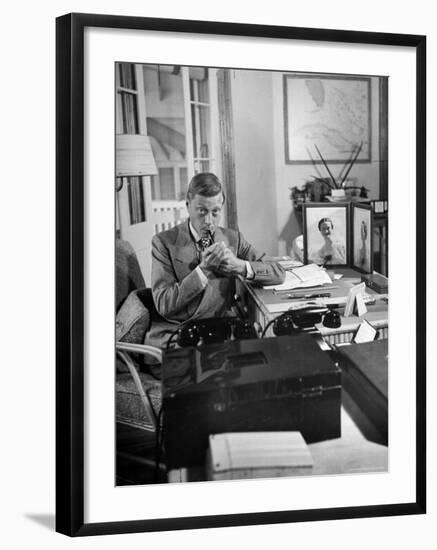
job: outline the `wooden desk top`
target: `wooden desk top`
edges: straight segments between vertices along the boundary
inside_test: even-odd
[[[308,299],[288,299],[286,294],[306,294],[329,293],[331,296],[327,298],[322,298],[312,299],[311,302],[315,302],[322,305],[329,305],[333,303],[346,303],[347,296],[351,288],[355,285],[361,282],[361,274],[349,268],[338,269],[334,272],[343,275],[342,278],[333,281],[331,285],[308,289],[296,289],[278,292],[273,290],[255,286],[245,281],[242,282],[259,306],[269,314],[278,314],[294,308],[300,307],[308,302]],[[380,295],[370,288],[366,288],[366,294],[372,297],[381,297],[387,295]]]
[[[331,297],[306,300],[289,300],[285,298],[286,292],[276,293],[272,290],[254,286],[246,281],[241,281],[241,284],[255,304],[267,322],[290,309],[301,307],[309,302],[324,306],[334,302],[346,302],[346,297],[351,287],[361,281],[361,274],[350,268],[336,269],[336,273],[341,273],[343,278],[333,281],[333,288],[323,287],[309,290],[297,289],[289,291],[290,295],[301,292],[307,294],[322,292],[330,293]],[[377,329],[386,329],[388,325],[388,304],[381,299],[388,295],[382,295],[367,287],[366,294],[377,299],[376,303],[367,305],[367,313],[359,317],[355,315],[347,318],[342,316],[342,326],[337,329],[327,328],[320,324],[315,326],[323,337],[346,333],[353,333],[361,323],[365,319]]]

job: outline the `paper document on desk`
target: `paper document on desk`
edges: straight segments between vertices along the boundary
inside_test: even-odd
[[[293,269],[305,265],[300,261],[288,259],[286,260],[279,260],[277,263],[286,270],[288,271]]]
[[[265,289],[278,290],[291,290],[297,288],[302,288],[318,286],[322,286],[326,284],[332,284],[331,279],[326,271],[322,268],[315,264],[309,264],[294,269],[290,271],[286,271],[284,283],[277,285],[272,285],[264,286]]]
[[[284,299],[277,303],[265,304],[265,306],[269,313],[280,313],[291,310],[297,310],[309,306],[313,306],[314,308],[321,307],[326,307],[331,305],[340,306],[340,307],[345,305],[347,301],[347,296],[338,296],[313,299],[305,299],[299,300],[295,299],[291,300]],[[364,298],[364,303],[374,303],[374,297],[366,294]]]

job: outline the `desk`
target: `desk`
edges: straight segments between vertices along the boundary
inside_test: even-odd
[[[274,291],[255,286],[244,280],[237,280],[237,293],[241,308],[250,320],[259,324],[262,329],[273,319],[297,304],[297,300],[284,300],[284,293],[275,295]],[[322,325],[317,325],[317,330],[328,344],[350,342],[363,319],[367,319],[377,330],[379,338],[388,338],[388,307],[386,303],[377,301],[375,305],[369,305],[367,313],[360,317],[354,316],[347,318],[342,318],[342,326],[338,329],[328,329]],[[361,274],[349,268],[335,270],[344,276],[332,283],[337,287],[327,291],[332,293],[332,297],[327,300],[319,299],[320,303],[328,303],[334,301],[338,298],[346,295],[351,287],[361,281]],[[376,292],[371,289],[366,288],[366,294],[378,296]],[[267,331],[267,336],[274,336],[271,326]],[[295,293],[297,289],[289,292]]]
[[[388,471],[388,447],[370,440],[379,438],[373,426],[368,423],[366,427],[360,424],[366,433],[368,438],[364,436],[362,431],[358,426],[355,420],[360,413],[350,396],[343,390],[341,417],[341,424],[342,436],[338,438],[308,445],[310,451],[313,458],[314,463],[311,475],[327,475],[378,472]],[[171,470],[168,474],[168,482],[182,482],[205,481],[205,468],[197,468],[183,468]]]
[[[382,443],[384,438],[369,418],[343,387],[341,413],[341,437],[308,445],[314,463],[311,475],[326,475],[365,472],[383,472],[388,470],[388,447]],[[255,287],[245,281],[239,281],[237,291],[241,304],[250,320],[258,322],[263,329],[269,321],[281,314],[280,308],[285,312],[289,307],[289,302],[282,300],[270,290]],[[351,338],[363,318],[367,318],[373,325],[377,325],[381,336],[386,338],[388,327],[388,308],[386,303],[375,306],[369,306],[369,312],[361,317],[354,317],[349,320],[342,337],[344,341]],[[206,479],[204,467],[196,468],[183,468],[172,470],[168,473],[168,482],[202,481]],[[346,289],[361,281],[361,274],[349,269],[343,269],[343,278],[334,283],[340,287],[338,296],[345,295]],[[329,342],[338,338],[338,329],[330,330],[322,337]],[[322,334],[324,326],[314,331]],[[367,294],[374,294],[373,290],[367,289]]]

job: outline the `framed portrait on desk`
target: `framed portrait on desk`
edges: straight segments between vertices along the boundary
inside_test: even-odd
[[[349,265],[349,244],[350,240],[349,229],[349,203],[309,203],[304,205],[303,210],[304,263],[313,263],[329,267]]]
[[[372,206],[365,204],[351,204],[351,241],[352,245],[351,260],[352,267],[360,271],[367,273],[371,273],[373,269],[373,227]]]
[[[425,37],[417,36],[104,15],[68,14],[57,19],[57,523],[57,531],[74,536],[424,513],[425,509],[425,300],[423,239],[425,232]],[[280,240],[290,227],[289,180],[307,178],[307,167],[289,165],[284,158],[284,75],[294,74],[379,75],[389,87],[370,76],[372,93],[390,102],[390,158],[374,164],[389,167],[388,187],[396,183],[396,193],[390,193],[390,240],[403,233],[402,255],[390,246],[390,274],[389,431],[390,467],[371,471],[359,458],[355,473],[196,483],[151,483],[123,488],[117,485],[116,394],[114,375],[119,346],[114,303],[116,295],[117,231],[126,231],[131,246],[122,246],[123,255],[134,249],[140,265],[140,290],[151,290],[144,259],[151,257],[151,241],[143,237],[157,231],[155,225],[185,222],[184,189],[191,173],[218,168],[228,196],[239,200],[225,202],[227,227],[239,227],[278,253]],[[319,252],[324,245],[319,226],[321,220],[327,235],[336,232],[345,253],[335,265],[348,265],[348,207],[340,202],[306,207],[306,241]],[[336,465],[339,457],[315,446],[312,456]],[[164,107],[174,98],[173,79],[185,91],[168,111]],[[234,100],[234,115],[244,122],[234,133],[228,100]],[[378,148],[373,139],[363,139],[363,154]],[[153,201],[172,202],[160,211],[154,211]],[[140,150],[144,156],[140,164],[128,160]],[[265,110],[256,109],[259,98],[267,99]],[[206,138],[214,128],[222,141]],[[311,89],[319,101],[323,90]],[[117,141],[114,132],[129,136]],[[128,339],[135,335],[126,331],[121,338]],[[159,392],[159,381],[149,393]],[[113,166],[129,168],[116,173]],[[151,320],[140,316],[145,327]],[[357,429],[350,422],[344,429]],[[185,120],[178,113],[190,113]]]

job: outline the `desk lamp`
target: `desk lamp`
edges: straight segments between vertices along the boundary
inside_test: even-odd
[[[118,180],[117,187],[117,191],[121,190],[123,184],[120,178],[132,176],[146,176],[157,175],[158,173],[150,141],[149,136],[137,134],[116,134],[116,177]]]

